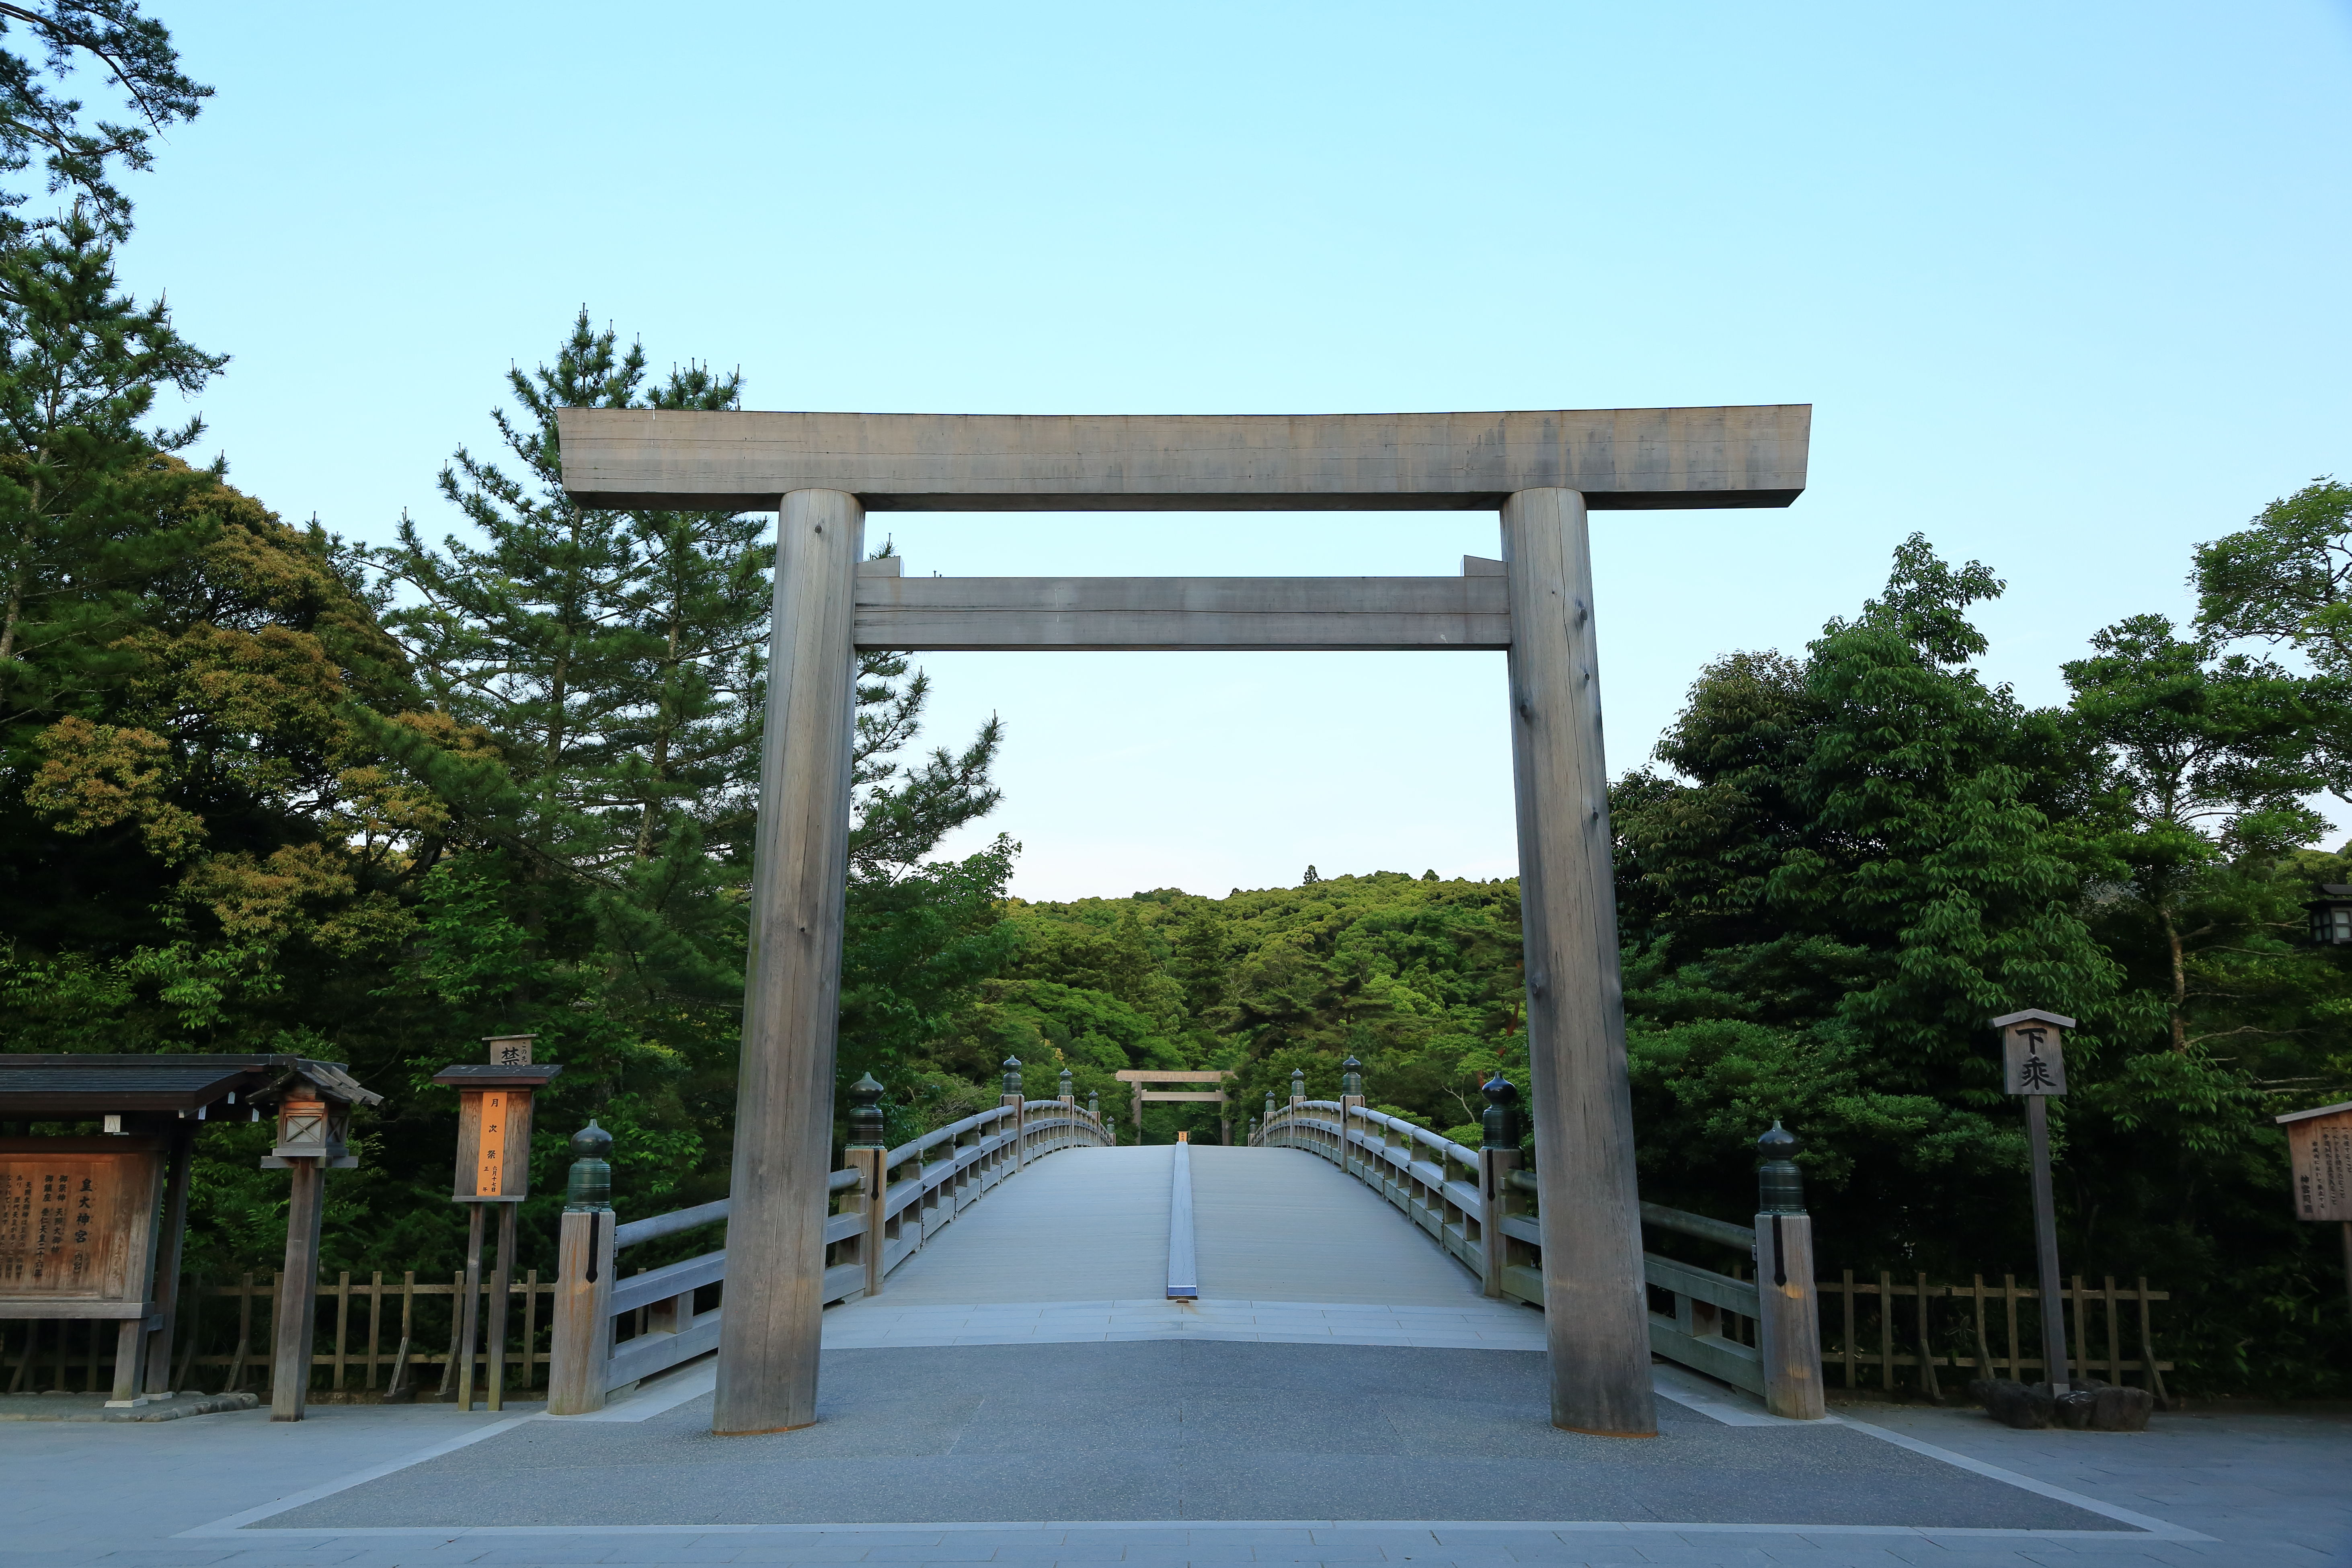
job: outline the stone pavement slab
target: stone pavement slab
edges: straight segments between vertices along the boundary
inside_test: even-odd
[[[1540,1354],[1518,1352],[1155,1340],[1124,1344],[1015,1345],[828,1352],[821,1423],[801,1432],[715,1439],[698,1399],[635,1424],[529,1423],[270,1517],[270,1529],[964,1522],[989,1520],[1426,1520],[1469,1512],[1487,1520],[1580,1520],[2107,1531],[2116,1521],[1837,1426],[1728,1426],[1670,1402],[1656,1441],[1630,1443],[1557,1431],[1549,1425]]]
[[[1843,1427],[1733,1426],[1676,1404],[1655,1443],[1608,1443],[1528,1426],[1510,1384],[1538,1386],[1535,1357],[1509,1353],[1161,1342],[1129,1345],[1030,1346],[827,1355],[830,1431],[740,1440],[707,1436],[708,1395],[680,1377],[614,1407],[615,1422],[551,1422],[520,1406],[504,1418],[437,1407],[320,1407],[301,1425],[271,1425],[262,1411],[151,1426],[15,1426],[0,1432],[0,1568],[138,1568],[619,1563],[1119,1563],[1149,1568],[1315,1563],[1507,1568],[1515,1563],[1991,1568],[2149,1564],[2185,1568],[2352,1567],[2352,1422],[2285,1416],[2160,1416],[2147,1435],[2014,1433],[1968,1411],[1850,1406]],[[647,1496],[716,1477],[710,1496],[776,1514],[887,1487],[911,1504],[931,1496],[928,1476],[967,1502],[1049,1496],[1056,1483],[1081,1503],[1146,1494],[1177,1478],[1169,1509],[1152,1516],[1050,1513],[911,1519],[672,1523],[373,1526],[297,1521],[341,1500],[381,1511],[420,1473],[446,1484],[593,1501],[597,1488]],[[1674,1505],[1815,1495],[1883,1517],[1917,1505],[1991,1509],[1992,1525],[1836,1523],[1751,1509],[1714,1521],[1665,1516]],[[1346,1500],[1358,1516],[1229,1517],[1284,1489]],[[1503,1518],[1496,1500],[1546,1489],[1594,1505],[1562,1516]],[[2096,1505],[2154,1518],[2174,1540],[2088,1511]],[[2044,1483],[2059,1496],[2037,1495],[1935,1455]],[[1744,1396],[1715,1387],[1711,1407],[1733,1413]],[[1625,1500],[1626,1511],[1595,1518],[1598,1503]],[[1185,1415],[1213,1412],[1227,1437]]]

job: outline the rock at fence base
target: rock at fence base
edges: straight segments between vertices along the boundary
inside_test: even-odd
[[[2046,1384],[2031,1387],[2011,1379],[1978,1380],[1970,1385],[1991,1418],[2017,1429],[2041,1429],[2051,1425],[2053,1400]]]
[[[2084,1431],[2091,1429],[2096,1404],[2096,1394],[2088,1388],[2070,1388],[2066,1393],[2055,1395],[2053,1401],[2053,1415],[2056,1424],[2069,1430]]]
[[[2146,1430],[2154,1404],[2154,1394],[2145,1387],[2103,1386],[2095,1391],[2092,1424],[2094,1429],[2102,1431],[2137,1432]]]

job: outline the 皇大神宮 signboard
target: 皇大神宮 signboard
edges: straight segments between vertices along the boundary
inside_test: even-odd
[[[140,1316],[150,1294],[152,1234],[163,1156],[160,1142],[121,1139],[47,1139],[37,1152],[24,1147],[30,1140],[9,1140],[15,1148],[0,1147],[0,1316],[97,1317]]]

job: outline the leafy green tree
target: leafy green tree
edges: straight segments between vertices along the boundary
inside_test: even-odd
[[[2069,720],[2098,768],[2090,842],[2160,934],[2168,972],[2166,1001],[2171,1049],[2185,1054],[2192,1045],[2190,953],[2200,942],[2239,936],[2240,926],[2209,904],[2203,921],[2192,921],[2189,910],[2226,866],[2251,856],[2271,862],[2319,837],[2326,824],[2304,801],[2326,782],[2315,754],[2321,718],[2313,685],[2270,662],[2238,654],[2220,658],[2204,639],[2179,637],[2166,616],[2143,614],[2094,634],[2092,657],[2062,667],[2073,694]]]

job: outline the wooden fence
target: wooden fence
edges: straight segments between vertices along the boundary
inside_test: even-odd
[[[1884,1271],[1872,1282],[1846,1269],[1839,1280],[1820,1280],[1825,1366],[1849,1389],[1869,1386],[1866,1374],[1875,1368],[1877,1387],[1891,1394],[1902,1384],[1932,1399],[1960,1391],[1946,1387],[1938,1370],[1948,1369],[1958,1384],[1981,1374],[2039,1382],[2048,1374],[2039,1344],[2039,1289],[2019,1286],[2013,1274],[1993,1286],[1979,1273],[1967,1285],[1931,1283],[1923,1273],[1904,1283]],[[2163,1374],[2175,1365],[2156,1356],[2149,1305],[2170,1300],[2168,1291],[2150,1289],[2144,1276],[2120,1288],[2112,1275],[2095,1287],[2077,1275],[2061,1295],[2070,1316],[2069,1355],[2074,1373],[2119,1384],[2136,1380],[2168,1405]],[[2138,1353],[2126,1356],[2127,1338]],[[1897,1368],[1909,1369],[1909,1377],[1898,1379]]]
[[[430,1399],[454,1386],[457,1304],[463,1292],[463,1274],[422,1282],[414,1270],[354,1277],[349,1270],[320,1281],[311,1399],[369,1402],[393,1392],[395,1373],[403,1390]],[[177,1390],[269,1392],[273,1320],[280,1276],[248,1273],[227,1284],[189,1276],[183,1286],[182,1343],[174,1349],[172,1384]],[[40,1321],[0,1322],[0,1384],[11,1393],[70,1390],[103,1392],[110,1388],[115,1334],[112,1321]],[[531,1269],[509,1285],[507,1386],[516,1389],[543,1386],[550,1357],[547,1341],[554,1285]],[[477,1351],[478,1386],[487,1378],[487,1352]],[[490,1311],[490,1290],[484,1284],[482,1311]]]

